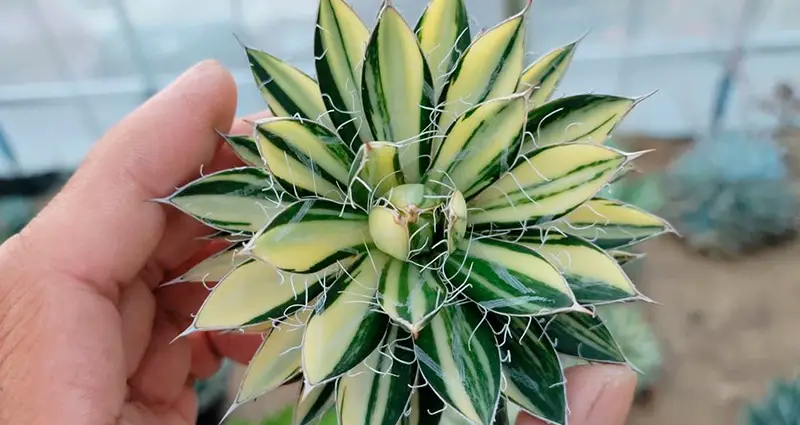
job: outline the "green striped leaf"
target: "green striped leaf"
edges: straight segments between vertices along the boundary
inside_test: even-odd
[[[528,105],[529,109],[537,107],[548,101],[556,89],[563,77],[566,73],[573,58],[578,42],[577,41],[555,49],[540,58],[524,70],[520,79],[517,89],[518,92],[523,92],[533,88]]]
[[[400,162],[406,181],[410,183],[417,183],[430,164],[431,150],[430,137],[424,134],[430,128],[433,103],[433,89],[431,75],[414,33],[397,10],[389,4],[385,4],[379,16],[378,21],[368,44],[364,64],[362,90],[365,114],[374,138],[378,140],[401,143]]]
[[[260,155],[256,141],[252,137],[244,135],[230,135],[220,134],[238,157],[248,166],[260,167],[264,167],[265,164],[263,159]]]
[[[621,266],[623,266],[645,257],[645,253],[638,253],[621,250],[608,250],[607,253]]]
[[[335,264],[317,273],[307,274],[293,274],[282,271],[270,264],[255,259],[248,259],[234,270],[225,276],[206,299],[196,315],[192,326],[196,329],[206,330],[236,329],[280,319],[309,304],[323,291],[324,281],[333,279],[340,270],[340,266]]]
[[[358,151],[350,172],[350,196],[356,200],[360,205],[371,206],[374,200],[378,198],[394,187],[401,185],[405,183],[400,163],[399,151],[399,145],[386,142],[366,142]]]
[[[411,263],[398,260],[390,259],[382,271],[378,292],[378,300],[384,312],[395,322],[415,336],[419,332],[445,303],[447,295],[444,287],[440,285],[432,270],[428,269],[423,271],[420,267]]]
[[[164,286],[186,282],[200,282],[205,283],[218,282],[240,264],[248,259],[243,256],[237,255],[244,245],[240,243],[235,243],[210,256],[192,267],[187,271],[178,277],[161,285]]]
[[[331,201],[315,200],[295,202],[275,217],[265,229],[245,246],[244,250],[249,251],[251,255],[275,266],[280,269],[296,273],[314,273],[347,258],[366,251],[372,242],[369,231],[368,216],[359,211]]]
[[[439,397],[423,379],[418,379],[417,387],[413,392],[410,402],[410,408],[408,414],[402,418],[400,425],[439,425],[442,419],[442,414],[445,409],[445,405]]]
[[[530,7],[530,2],[521,13],[506,20],[476,38],[461,56],[442,91],[438,102],[441,106],[442,112],[438,120],[439,133],[445,133],[456,118],[472,107],[488,100],[508,96],[514,93],[524,66],[525,34],[525,16]]]
[[[482,321],[479,312],[470,306],[451,305],[441,310],[426,327],[421,330],[415,342],[415,350],[420,370],[426,380],[439,397],[466,418],[474,423],[485,424],[491,423],[500,396],[501,378],[501,366],[499,352],[494,335],[488,325]]]
[[[469,221],[479,229],[523,229],[557,219],[592,197],[608,183],[626,162],[634,159],[638,154],[627,155],[615,149],[597,145],[577,143],[551,146],[528,154],[511,171],[468,201],[470,212]]]
[[[298,198],[321,197],[337,201],[343,201],[348,181],[350,166],[354,159],[354,155],[338,136],[321,125],[309,120],[293,118],[277,118],[259,122],[256,127],[256,139],[261,155],[264,159],[269,170],[276,180],[288,191]]]
[[[270,392],[301,374],[300,347],[302,342],[304,325],[311,313],[311,309],[304,309],[291,316],[279,324],[275,325],[251,360],[244,374],[240,387],[233,404],[233,408]]]
[[[555,349],[560,353],[576,357],[589,361],[609,363],[626,363],[626,359],[614,338],[599,316],[582,313],[567,313],[551,316],[543,326],[546,333],[553,342]]]
[[[510,400],[532,415],[541,418],[550,423],[559,424],[566,424],[566,395],[563,371],[556,351],[538,323],[534,320],[527,320],[519,318],[511,318],[507,329],[509,341],[502,347],[508,351],[511,361],[502,364],[507,384],[503,391]]]
[[[508,241],[484,238],[470,241],[464,241],[459,247],[445,262],[444,271],[447,279],[451,285],[458,288],[465,285],[464,294],[485,309],[499,313],[511,315],[541,315],[580,308],[564,278],[544,257],[528,247]]]
[[[240,231],[254,232],[259,230],[284,208],[283,200],[291,202],[291,197],[277,185],[267,172],[262,169],[254,167],[240,167],[217,172],[202,177],[180,188],[163,201],[177,208],[212,228],[233,232]]]
[[[318,85],[312,78],[298,69],[267,53],[250,47],[245,47],[247,56],[255,82],[273,115],[277,117],[298,117],[318,121],[332,129]]]
[[[471,37],[466,7],[463,0],[432,0],[427,5],[415,28],[415,32],[431,72],[435,91],[435,99],[438,99],[447,78],[460,57],[470,45]]]
[[[560,143],[579,142],[601,144],[605,142],[610,134],[635,105],[639,100],[623,97],[592,94],[583,94],[556,99],[544,104],[530,111],[527,118],[526,131],[532,138],[527,138],[522,147],[523,155],[536,149]]]
[[[464,197],[468,198],[495,181],[500,176],[509,170],[517,156],[522,140],[522,133],[525,117],[526,95],[516,95],[509,97],[488,101],[469,110],[455,121],[446,134],[444,141],[434,157],[433,165],[426,179],[441,183],[436,186],[442,189],[454,188],[461,191]]]
[[[536,251],[542,255],[554,266],[560,271],[567,281],[580,304],[599,304],[641,298],[640,294],[616,260],[600,248],[578,237],[551,233],[543,238],[536,236],[526,236],[519,243]]]
[[[547,229],[554,228],[569,234],[581,237],[592,242],[603,249],[617,249],[633,245],[674,230],[666,221],[635,206],[611,199],[595,198],[588,201],[572,211],[557,222],[547,224],[543,228]]]
[[[340,378],[337,385],[337,407],[339,423],[351,425],[397,425],[401,419],[409,402],[416,373],[413,345],[411,341],[411,336],[396,326],[391,326],[380,347],[376,348],[364,362]]]
[[[316,424],[323,415],[335,406],[336,382],[331,382],[308,388],[308,384],[304,384],[303,390],[294,411],[293,421],[293,425],[307,425]]]
[[[388,322],[387,317],[375,310],[375,300],[381,271],[387,259],[385,255],[378,252],[373,252],[368,255],[363,255],[347,272],[342,274],[320,300],[306,330],[302,351],[304,372],[308,382],[315,385],[338,377],[356,366],[369,356],[380,343],[385,334]]]
[[[352,8],[344,0],[321,0],[319,6],[314,46],[316,71],[324,103],[330,113],[330,117],[344,141],[355,150],[360,144],[371,140],[369,128],[363,117],[363,108],[361,104],[361,74],[360,69],[369,37],[369,31]]]

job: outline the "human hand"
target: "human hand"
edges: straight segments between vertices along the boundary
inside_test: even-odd
[[[636,375],[632,370],[624,366],[595,364],[571,367],[566,370],[566,382],[567,396],[570,413],[568,418],[570,425],[624,425],[632,403],[636,386]],[[520,414],[515,425],[546,425],[543,421]]]
[[[208,291],[201,286],[189,284],[155,290],[156,286],[169,278],[205,245],[198,237],[210,231],[191,218],[147,200],[166,196],[200,172],[232,167],[237,162],[215,131],[247,132],[250,126],[240,121],[232,125],[236,104],[236,87],[230,75],[217,63],[205,62],[193,68],[109,131],[95,146],[68,184],[20,234],[7,241],[0,249],[0,268],[5,276],[0,283],[0,423],[7,425],[71,424],[80,425],[194,425],[198,408],[191,381],[210,376],[218,369],[222,355],[246,363],[261,340],[258,336],[198,334],[171,342],[186,327]]]
[[[198,411],[191,381],[211,376],[218,368],[223,355],[246,364],[261,340],[258,336],[203,333],[172,341],[188,325],[207,292],[199,285],[177,285],[155,290],[156,286],[204,255],[211,247],[197,238],[209,230],[193,219],[147,200],[166,196],[198,174],[201,164],[206,173],[236,165],[238,161],[221,141],[215,131],[246,133],[250,127],[240,120],[232,124],[236,101],[236,88],[229,74],[213,61],[197,65],[107,133],[61,192],[23,231],[0,247],[0,265],[5,277],[0,283],[0,423],[6,425],[29,424],[123,425],[194,425]],[[631,401],[635,381],[627,370],[610,366],[572,367],[567,374],[572,424],[621,425]],[[518,425],[540,424],[526,415],[518,420]]]

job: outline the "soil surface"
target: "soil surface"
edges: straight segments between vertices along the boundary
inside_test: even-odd
[[[777,377],[790,377],[800,374],[800,310],[797,305],[800,300],[800,243],[795,242],[741,259],[730,261],[712,260],[695,255],[672,238],[664,238],[643,244],[644,250],[648,253],[638,285],[643,292],[661,304],[649,308],[650,318],[661,341],[665,359],[663,375],[648,400],[634,407],[629,423],[637,425],[687,424],[726,425],[739,423],[742,406],[749,400],[756,400],[763,396],[770,380]]]

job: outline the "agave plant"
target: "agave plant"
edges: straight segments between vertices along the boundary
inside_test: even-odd
[[[320,0],[315,36],[316,79],[256,48],[244,47],[256,82],[274,117],[254,122],[252,134],[224,136],[246,165],[200,177],[163,200],[217,230],[214,237],[231,241],[229,246],[172,282],[218,282],[186,331],[236,331],[265,333],[264,343],[251,361],[232,408],[289,383],[302,383],[293,421],[306,425],[333,408],[341,424],[506,423],[509,403],[554,424],[567,423],[564,379],[558,352],[594,362],[626,363],[616,342],[592,309],[596,305],[644,299],[617,263],[631,259],[622,248],[670,230],[663,220],[630,205],[596,196],[605,185],[623,176],[639,153],[626,153],[602,144],[639,99],[589,93],[550,100],[575,51],[577,42],[555,49],[525,68],[525,33],[529,7],[473,38],[463,0],[432,0],[413,29],[390,2],[385,2],[371,32],[344,0]]]

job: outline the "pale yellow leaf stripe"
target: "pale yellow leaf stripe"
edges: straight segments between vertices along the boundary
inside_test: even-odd
[[[596,194],[615,174],[624,163],[633,157],[607,147],[589,144],[577,144],[557,145],[537,151],[529,155],[507,174],[468,202],[471,209],[469,219],[472,224],[486,224],[491,223],[500,227],[515,227],[537,224],[555,219],[571,210]]]
[[[163,286],[184,282],[218,282],[240,264],[248,259],[244,256],[237,255],[243,246],[237,243],[214,254],[197,264],[180,276],[164,284]]]
[[[275,218],[265,230],[246,245],[244,249],[256,257],[281,269],[297,273],[312,273],[339,261],[367,250],[372,242],[367,216],[346,209],[342,206],[329,201],[306,201],[293,204]]]
[[[277,178],[281,183],[286,182],[294,187],[283,187],[294,196],[301,197],[316,195],[336,201],[344,201],[344,194],[342,187],[347,187],[350,165],[354,156],[336,135],[318,124],[310,121],[291,118],[277,118],[260,121],[256,128],[256,138],[259,150],[273,176]]]
[[[524,70],[520,79],[517,90],[519,93],[534,88],[529,100],[528,108],[531,109],[539,106],[547,102],[566,73],[573,58],[578,41],[566,45],[555,49],[549,52],[537,60]]]
[[[525,15],[530,7],[529,4],[521,13],[506,20],[476,38],[462,56],[450,77],[440,99],[443,109],[438,124],[440,133],[445,133],[458,116],[473,106],[490,99],[508,96],[516,90],[524,64]]]
[[[342,361],[350,361],[350,351],[364,343],[357,340],[365,324],[364,319],[373,314],[375,296],[377,291],[380,272],[387,259],[385,255],[375,252],[368,258],[364,258],[355,268],[348,272],[349,276],[345,283],[329,290],[321,300],[325,305],[324,309],[315,313],[307,325],[303,343],[302,354],[303,370],[307,381],[314,385],[325,382],[345,372],[340,370]]]
[[[578,142],[600,144],[605,143],[609,135],[638,102],[644,100],[605,95],[583,94],[556,99],[531,110],[528,115],[526,130],[527,136],[522,148],[522,154],[527,153],[539,148],[561,143]]]
[[[206,299],[195,317],[193,327],[200,330],[234,329],[278,319],[312,301],[322,290],[320,283],[339,271],[339,266],[335,265],[318,273],[308,274],[294,274],[283,272],[272,265],[257,260],[249,259],[225,276]]]
[[[400,160],[407,182],[418,182],[430,162],[430,139],[423,134],[429,124],[433,101],[433,90],[430,72],[414,33],[397,10],[389,5],[384,5],[366,52],[362,84],[363,102],[366,116],[375,140],[402,143]]]
[[[328,127],[332,127],[327,115],[319,87],[313,79],[298,69],[267,53],[250,47],[245,47],[255,82],[274,115],[278,117],[291,117],[298,115],[302,118],[317,120]]]
[[[299,311],[274,327],[251,360],[242,381],[234,403],[241,404],[272,391],[294,376],[300,373],[301,357],[300,347],[303,337],[304,326],[312,311],[310,308]]]
[[[386,265],[381,276],[378,301],[386,314],[414,335],[444,304],[446,300],[446,294],[444,289],[437,281],[431,270],[421,271],[419,267],[413,264],[394,259],[391,259]]]
[[[322,0],[319,5],[315,49],[317,76],[325,94],[323,100],[332,111],[331,115],[346,143],[351,144],[359,134],[362,142],[371,141],[371,135],[363,114],[363,108],[361,102],[361,67],[366,46],[370,35],[368,29],[355,12],[344,0]]]
[[[595,198],[588,201],[564,216],[561,220],[547,225],[547,228],[553,227],[566,233],[582,237],[587,240],[595,243],[602,248],[617,248],[622,247],[645,240],[672,230],[671,226],[661,218],[638,208],[615,200],[599,198]]]
[[[380,347],[376,348],[362,363],[341,377],[337,385],[337,411],[340,424],[359,425],[374,425],[397,424],[403,415],[411,397],[411,386],[415,377],[413,366],[406,363],[414,359],[412,354],[409,359],[401,361],[394,359],[399,356],[407,357],[410,353],[410,336],[405,346],[398,348],[399,328],[391,327]]]
[[[508,170],[517,155],[522,134],[526,113],[526,97],[522,95],[492,100],[477,106],[457,119],[448,132],[444,141],[437,153],[428,180],[444,183],[437,186],[443,188],[454,186],[468,198],[491,183],[496,176]]]
[[[361,147],[356,157],[357,165],[356,172],[361,181],[353,183],[363,185],[366,189],[371,190],[373,199],[376,199],[384,194],[390,189],[399,185],[404,182],[402,171],[400,166],[398,145],[386,142],[368,142]]]
[[[452,70],[459,57],[469,46],[471,39],[466,7],[463,0],[431,0],[428,4],[415,29],[421,47],[424,53],[431,71],[435,89],[435,98],[438,99],[447,77]]]

